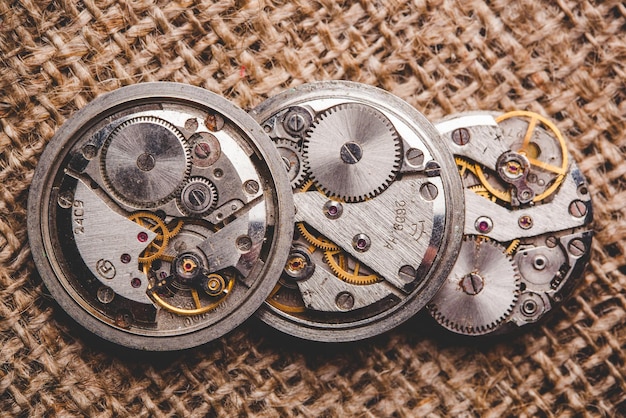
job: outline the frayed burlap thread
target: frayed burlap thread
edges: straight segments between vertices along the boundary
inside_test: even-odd
[[[613,416],[626,414],[626,326],[626,190],[624,153],[626,149],[626,5],[618,0],[494,0],[389,2],[312,0],[281,1],[21,0],[0,3],[0,411],[7,416],[373,416]],[[308,81],[346,79],[381,87],[405,99],[433,120],[454,112],[479,109],[498,110],[528,109],[552,118],[568,139],[568,146],[588,180],[594,201],[596,234],[590,266],[573,297],[538,326],[506,339],[477,341],[451,338],[421,315],[396,330],[365,342],[343,345],[322,345],[293,341],[252,320],[225,337],[197,349],[166,355],[139,355],[101,344],[82,331],[51,299],[34,268],[26,235],[26,198],[33,171],[44,148],[61,124],[96,96],[126,85],[148,81],[177,81],[207,88],[248,109],[282,90]]]

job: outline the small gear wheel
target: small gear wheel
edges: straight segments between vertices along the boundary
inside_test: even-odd
[[[446,281],[438,293],[428,306],[429,311],[436,321],[446,328],[454,332],[467,335],[482,335],[492,332],[511,315],[520,293],[520,276],[516,265],[506,249],[494,241],[481,237],[465,236],[456,262]]]
[[[335,196],[347,202],[358,202],[374,197],[384,191],[394,179],[400,167],[402,154],[402,146],[401,141],[391,122],[379,111],[369,106],[356,103],[335,105],[319,115],[307,133],[303,145],[303,153],[308,173],[320,190],[330,196]]]
[[[301,146],[297,143],[292,141],[278,138],[273,141],[280,155],[288,175],[291,185],[294,190],[301,186],[305,178],[305,170]]]
[[[108,189],[120,200],[134,207],[145,208],[156,207],[172,199],[188,175],[191,167],[190,149],[183,135],[174,125],[160,118],[140,116],[123,122],[109,135],[103,147],[101,158],[101,172]]]
[[[214,208],[218,200],[218,191],[214,184],[209,180],[203,177],[191,177],[185,184],[182,189],[178,200],[178,204],[182,212],[191,216],[200,216],[207,213],[210,210]]]
[[[329,250],[324,252],[324,260],[336,276],[340,279],[348,283],[356,285],[367,285],[376,283],[382,280],[379,276],[371,272],[366,267],[362,266],[360,262],[341,250]]]
[[[158,258],[161,258],[168,244],[170,236],[169,230],[161,218],[151,212],[143,211],[132,213],[128,218],[143,227],[148,229],[157,234],[155,238],[149,244],[145,250],[139,258],[139,262],[143,264],[148,265]],[[138,236],[139,240],[143,239],[142,236]]]

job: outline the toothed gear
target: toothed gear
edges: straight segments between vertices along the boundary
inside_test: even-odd
[[[329,196],[335,196],[347,202],[358,202],[374,197],[384,191],[394,179],[400,167],[402,152],[401,140],[389,120],[379,111],[369,106],[355,103],[348,103],[335,106],[327,110],[316,119],[305,137],[303,145],[303,153],[308,173],[318,187]]]
[[[356,285],[364,285],[373,284],[382,281],[380,277],[364,268],[365,272],[363,272],[360,262],[354,259],[349,255],[341,250],[329,250],[324,253],[324,260],[336,276],[340,279],[348,283]]]
[[[179,207],[184,214],[189,215],[202,215],[214,208],[218,200],[218,191],[214,184],[209,180],[203,177],[192,177],[183,186],[177,201]]]
[[[464,335],[480,335],[492,332],[510,316],[520,293],[520,277],[516,264],[503,246],[487,238],[466,236],[462,244],[457,261],[443,286],[428,307],[431,314],[441,325],[450,330]]]
[[[275,145],[280,155],[288,175],[288,177],[291,183],[292,189],[296,189],[301,186],[305,178],[305,169],[301,146],[297,143],[292,141],[278,138],[274,140]]]
[[[182,133],[171,123],[156,117],[141,116],[126,121],[117,127],[108,137],[103,147],[101,159],[101,172],[107,187],[118,199],[134,207],[145,208],[157,207],[173,199],[188,175],[191,167],[190,149]]]
[[[323,236],[317,236],[310,232],[307,228],[304,223],[300,222],[296,224],[297,229],[302,237],[309,243],[315,247],[325,251],[332,250],[339,250],[340,247],[335,244]]]

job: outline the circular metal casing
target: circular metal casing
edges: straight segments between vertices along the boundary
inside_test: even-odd
[[[461,244],[464,207],[461,183],[451,154],[430,122],[418,111],[396,96],[374,87],[348,81],[330,81],[306,84],[283,92],[263,102],[250,113],[280,148],[289,149],[283,155],[284,165],[291,175],[298,226],[289,259],[279,283],[257,315],[262,321],[283,332],[304,339],[327,342],[355,341],[383,333],[411,317],[428,303],[440,288],[453,264]]]
[[[97,98],[63,124],[44,151],[34,175],[28,202],[28,231],[33,257],[44,283],[61,307],[82,326],[103,338],[130,348],[153,351],[177,350],[200,345],[224,335],[253,314],[273,289],[287,258],[294,225],[292,193],[278,153],[256,122],[245,112],[223,98],[205,90],[183,84],[163,82],[127,86]],[[181,210],[180,199],[194,199],[186,206],[202,208],[196,213]],[[189,272],[187,281],[177,279],[174,263]],[[191,181],[203,186],[189,192],[184,185]],[[199,200],[212,199],[203,206]]]

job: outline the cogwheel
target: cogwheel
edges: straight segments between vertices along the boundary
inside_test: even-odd
[[[492,332],[510,316],[520,293],[520,276],[516,265],[504,247],[489,238],[465,236],[456,262],[443,286],[428,307],[431,314],[441,325],[450,330],[464,335],[480,335]]]
[[[309,232],[304,223],[300,222],[296,224],[296,226],[301,236],[308,242],[317,248],[325,251],[332,250],[338,250],[341,248],[323,236],[317,236],[310,232]]]
[[[303,145],[303,153],[308,173],[320,190],[329,196],[335,196],[347,202],[359,202],[375,196],[384,191],[394,179],[400,167],[402,152],[401,140],[391,123],[381,112],[369,106],[355,103],[348,103],[331,107],[317,118],[307,133]]]
[[[339,249],[340,250],[329,250],[324,252],[324,260],[335,274],[342,280],[348,283],[356,285],[367,285],[379,282],[382,280],[379,276],[364,269],[362,267],[359,261],[356,260]],[[366,270],[365,273],[361,270]]]
[[[157,235],[140,256],[138,261],[144,265],[148,265],[163,255],[169,241],[170,233],[163,220],[153,213],[144,211],[132,213],[128,218],[143,227],[155,232]]]
[[[206,213],[210,210],[214,208],[218,200],[218,191],[214,184],[209,180],[203,177],[192,177],[184,185],[177,200],[178,205],[182,212],[191,216],[193,215],[200,216]]]
[[[190,149],[182,133],[171,123],[155,117],[142,116],[130,119],[118,126],[109,136],[104,143],[101,158],[101,173],[107,187],[117,198],[131,206],[142,208],[156,207],[174,198],[189,173],[191,166]]]
[[[485,198],[493,202],[496,202],[497,198],[488,191],[484,186],[479,184],[480,185],[471,186],[470,185],[469,190],[471,190],[480,196]]]
[[[293,189],[299,188],[303,183],[305,176],[304,162],[301,147],[296,142],[278,138],[280,139],[274,139],[274,143],[280,155],[283,162]]]

